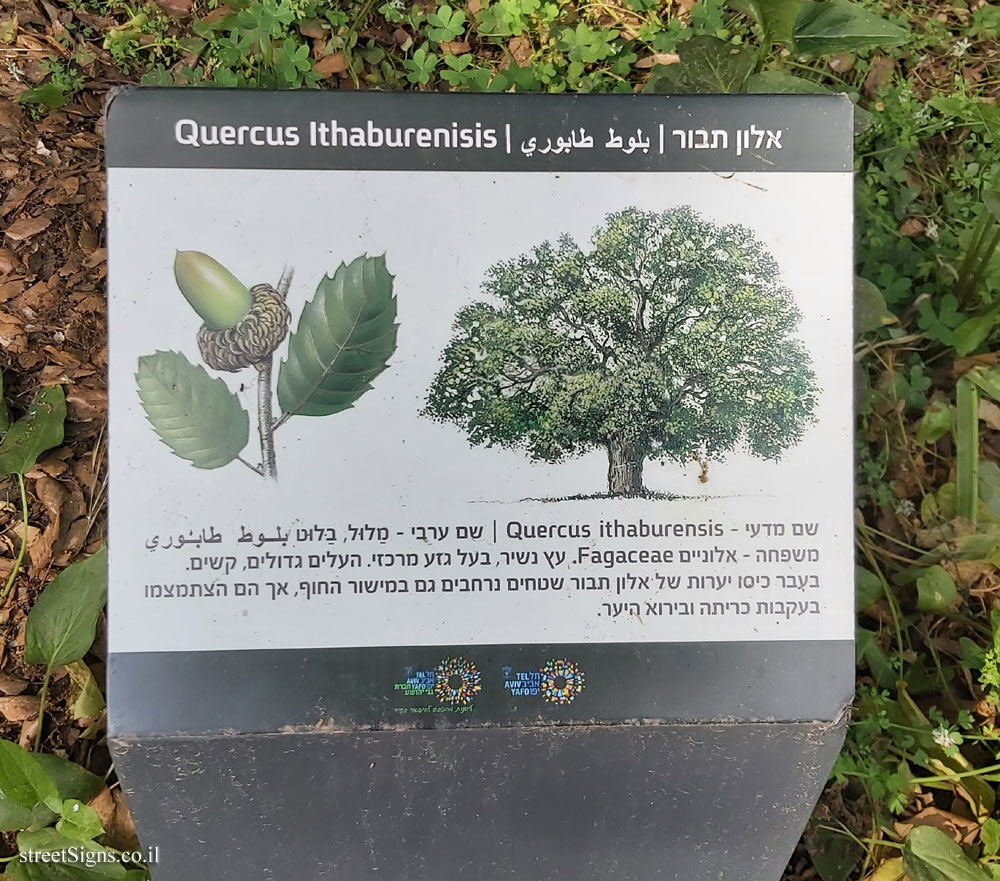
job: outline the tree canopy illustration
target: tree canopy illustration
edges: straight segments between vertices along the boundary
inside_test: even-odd
[[[428,415],[462,425],[473,444],[524,448],[533,459],[554,462],[600,447],[608,453],[608,493],[615,496],[644,496],[643,463],[649,459],[718,458],[738,447],[763,459],[775,459],[800,439],[813,414],[818,394],[806,349],[794,335],[801,318],[789,290],[782,284],[776,261],[750,229],[737,225],[716,225],[687,206],[658,213],[631,208],[609,215],[584,249],[567,235],[490,268],[482,288],[491,301],[475,302],[461,309],[427,401]]]

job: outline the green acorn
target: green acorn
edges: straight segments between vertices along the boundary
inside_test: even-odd
[[[259,284],[248,290],[224,267],[208,255],[193,251],[179,251],[175,259],[175,277],[183,294],[204,322],[198,333],[197,340],[204,362],[214,369],[233,372],[265,361],[287,335],[291,315],[280,293],[269,284]]]
[[[221,264],[209,255],[196,251],[177,251],[174,266],[176,281],[183,295],[209,328],[213,330],[222,330],[235,327],[249,312],[252,306],[251,292]]]

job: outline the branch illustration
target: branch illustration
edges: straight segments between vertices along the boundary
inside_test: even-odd
[[[273,361],[273,353],[269,353],[266,357],[256,365],[258,372],[258,427],[261,448],[263,476],[272,479],[277,479],[277,463],[274,442],[274,431],[276,427],[273,420],[272,407],[273,392],[272,387]],[[286,265],[283,270],[276,289],[278,296],[285,302],[295,269]]]
[[[328,416],[350,408],[371,386],[370,382],[384,370],[396,345],[396,303],[384,257],[361,256],[322,279],[313,298],[304,305],[296,331],[288,337],[291,315],[286,302],[294,271],[286,263],[276,287],[262,283],[248,289],[218,261],[203,252],[177,251],[173,269],[178,288],[203,322],[196,336],[203,363],[213,370],[234,373],[252,366],[257,374],[257,425],[262,461],[258,466],[241,455],[249,441],[249,412],[221,378],[210,376],[204,366],[193,364],[182,352],[162,351],[139,358],[136,378],[139,395],[152,429],[174,453],[198,468],[215,469],[237,461],[261,477],[274,480],[278,474],[274,431],[293,416]],[[274,351],[288,338],[288,356],[274,377]],[[280,418],[274,419],[274,396],[282,409]]]

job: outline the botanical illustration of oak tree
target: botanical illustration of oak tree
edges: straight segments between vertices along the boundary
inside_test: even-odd
[[[431,387],[426,410],[429,416],[461,424],[474,444],[524,448],[533,459],[553,462],[601,447],[608,455],[608,495],[644,496],[643,466],[646,459],[710,460],[738,448],[765,459],[775,459],[799,440],[812,418],[818,395],[807,349],[793,336],[801,319],[789,290],[782,285],[776,261],[750,229],[737,225],[718,226],[686,206],[658,213],[631,208],[608,216],[585,250],[568,236],[536,246],[529,254],[491,266],[482,289],[496,302],[471,303],[457,313],[454,336],[442,355],[443,364]]]

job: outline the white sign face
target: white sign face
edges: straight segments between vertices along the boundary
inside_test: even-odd
[[[109,178],[111,378],[110,647],[113,652],[333,647],[852,639],[853,630],[852,475],[852,180],[850,172],[549,172],[110,167]]]

